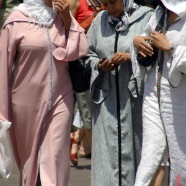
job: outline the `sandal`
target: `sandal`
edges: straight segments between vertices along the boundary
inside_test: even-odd
[[[70,157],[71,163],[75,166],[79,165],[78,164],[78,152],[79,142],[78,141],[74,139],[75,133],[72,133],[71,135],[70,142],[71,146],[70,147]],[[72,153],[72,146],[73,146],[76,145],[77,147],[77,152],[76,153]]]

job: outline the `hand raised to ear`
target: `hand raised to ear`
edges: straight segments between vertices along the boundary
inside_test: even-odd
[[[66,13],[64,12],[69,12],[69,5],[68,1],[64,0],[54,0],[54,5],[57,11],[61,14]]]

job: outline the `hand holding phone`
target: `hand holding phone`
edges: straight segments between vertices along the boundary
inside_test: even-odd
[[[114,69],[114,65],[115,64],[111,63],[111,61],[106,58],[102,58],[104,59],[100,59],[98,65],[99,69],[101,69],[103,71],[112,71]]]
[[[101,64],[108,58],[103,58],[99,60],[99,64]]]

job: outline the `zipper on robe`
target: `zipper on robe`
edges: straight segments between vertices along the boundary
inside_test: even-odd
[[[48,64],[48,103],[47,101],[48,110],[50,110],[52,106],[52,94],[53,82],[52,84],[53,78],[52,70],[53,64],[52,66],[53,61],[52,48],[52,46],[49,33],[49,29],[47,27],[46,29],[46,35],[48,43],[48,51],[49,55]],[[43,139],[42,132],[41,133],[40,144],[38,156],[38,172],[37,170],[38,174],[36,175],[40,175],[39,178],[42,186],[43,181],[42,178],[41,158],[42,143]]]

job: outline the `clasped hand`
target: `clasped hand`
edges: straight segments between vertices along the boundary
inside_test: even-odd
[[[144,57],[148,56],[152,56],[153,54],[153,50],[152,46],[156,47],[161,50],[164,51],[165,51],[169,50],[170,46],[170,44],[167,39],[165,35],[163,33],[155,32],[155,31],[151,33],[151,36],[137,36],[135,37],[133,42],[135,47],[136,47],[139,53]]]
[[[110,71],[114,70],[117,65],[120,65],[128,61],[130,61],[130,54],[128,53],[122,52],[118,52],[114,54],[110,60],[105,58],[99,60],[98,66],[100,70],[101,69],[103,71]]]

